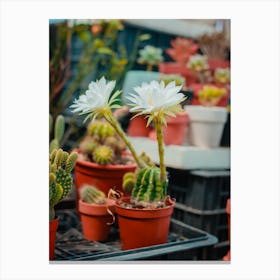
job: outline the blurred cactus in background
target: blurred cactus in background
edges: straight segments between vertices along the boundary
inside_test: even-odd
[[[216,83],[221,84],[229,84],[230,82],[230,69],[228,68],[223,69],[221,68],[217,68],[214,73],[214,79]]]
[[[147,71],[152,71],[153,67],[154,66],[158,66],[160,62],[162,62],[163,61],[162,50],[161,48],[158,48],[148,45],[139,51],[139,54],[140,56],[137,61],[140,65],[141,64],[147,65]]]
[[[198,92],[198,98],[200,102],[203,106],[206,106],[210,107],[215,106],[226,93],[226,89],[224,88],[220,88],[213,86],[204,86],[202,90]]]
[[[52,115],[49,115],[49,129],[50,137],[52,137],[52,133],[54,138],[50,141],[50,146],[49,148],[51,153],[54,149],[58,149],[60,147],[62,139],[64,134],[65,128],[65,120],[63,116],[62,115],[58,115],[55,121],[54,132],[52,131],[53,129],[53,119]]]

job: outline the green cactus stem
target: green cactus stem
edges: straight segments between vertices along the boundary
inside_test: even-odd
[[[65,129],[65,121],[63,116],[62,115],[58,115],[60,116],[57,116],[55,123],[55,130],[54,135],[55,139],[59,140],[58,141],[59,144],[62,139]]]
[[[155,117],[154,120],[155,128],[156,128],[158,147],[159,160],[160,170],[160,178],[161,182],[163,182],[167,181],[166,166],[165,168],[164,159],[164,147],[163,132],[162,123],[160,119]]]
[[[123,180],[123,185],[122,183],[123,190],[130,194],[131,194],[132,191],[135,186],[136,180],[136,174],[131,172],[128,172],[124,175]]]
[[[160,176],[161,170],[157,167],[147,167],[142,169],[138,172],[136,181],[135,186],[132,191],[132,202],[139,204],[146,205],[155,203],[163,201],[166,195],[167,187],[167,181],[161,181]]]
[[[76,152],[72,152],[69,156],[66,161],[65,167],[65,171],[69,173],[72,171],[75,165],[78,158],[78,154]]]
[[[101,145],[95,149],[93,153],[93,157],[96,163],[105,165],[111,162],[112,162],[114,156],[114,152],[113,151],[110,147],[103,145]]]
[[[69,194],[72,188],[73,182],[71,172],[79,155],[75,152],[71,153],[70,155],[66,152],[61,149],[55,149],[50,153],[49,158],[49,216],[50,220],[54,220],[55,216],[54,206],[58,203]]]
[[[96,188],[96,187],[90,185],[86,185],[82,187],[80,191],[80,195],[82,200],[83,201],[90,204],[104,204],[105,202],[105,194],[101,191]]]

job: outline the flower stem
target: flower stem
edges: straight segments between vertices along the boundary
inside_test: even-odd
[[[166,172],[166,168],[164,162],[164,146],[163,131],[162,124],[159,118],[154,118],[154,122],[156,130],[157,136],[158,148],[159,156],[160,172],[160,176],[161,182],[162,182],[166,181],[167,177]]]
[[[153,67],[153,65],[149,64],[148,63],[146,71],[147,70],[148,71],[152,71]]]
[[[138,156],[134,148],[130,142],[128,138],[123,130],[120,126],[118,122],[113,116],[113,115],[111,111],[109,111],[104,114],[104,118],[112,125],[118,134],[120,136],[127,146],[136,162],[139,168],[141,168],[145,167],[144,163],[143,162]]]

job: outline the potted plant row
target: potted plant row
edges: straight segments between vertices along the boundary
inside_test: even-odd
[[[114,117],[112,110],[120,107],[119,100],[121,92],[117,91],[113,93],[115,81],[108,81],[103,77],[90,85],[88,91],[75,100],[71,107],[72,111],[81,115],[86,115],[85,120],[99,118],[104,118],[115,130],[127,146],[137,165],[137,169],[135,173],[135,183],[132,188],[131,195],[126,197],[120,197],[116,199],[115,209],[118,219],[118,224],[120,232],[121,243],[124,250],[154,245],[167,242],[171,215],[174,207],[175,201],[170,198],[167,194],[168,184],[168,178],[166,168],[164,162],[164,151],[163,126],[166,125],[166,117],[171,116],[175,117],[177,113],[183,111],[179,104],[185,99],[184,95],[180,93],[181,87],[177,87],[174,81],[165,86],[164,82],[153,81],[148,84],[142,84],[139,88],[137,94],[131,94],[127,97],[130,101],[130,111],[139,115],[145,115],[147,118],[147,126],[153,121],[156,130],[157,136],[159,159],[159,167],[152,165],[149,160],[139,156],[118,122]]]

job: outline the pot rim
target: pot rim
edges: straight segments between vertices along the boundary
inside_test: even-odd
[[[81,214],[101,216],[102,215],[110,215],[107,211],[107,205],[108,205],[109,210],[114,212],[115,202],[114,200],[107,198],[105,198],[108,204],[91,204],[85,202],[80,199],[79,200],[79,209],[78,209]]]
[[[126,164],[121,165],[121,164],[114,165],[110,164],[104,165],[98,164],[94,162],[84,161],[86,160],[77,159],[76,164],[87,167],[96,168],[94,169],[111,170],[119,170],[128,168],[128,169],[132,168],[137,167],[137,165],[136,163]],[[124,155],[126,155],[130,156],[131,154],[127,152],[125,152]],[[78,148],[77,150],[78,154],[81,154],[80,150]]]
[[[147,209],[143,208],[143,209],[130,208],[126,208],[120,205],[119,202],[121,201],[128,200],[131,198],[129,197],[122,197],[117,200],[115,205],[116,213],[121,216],[127,216],[127,217],[136,218],[140,218],[140,216],[144,215],[145,217],[143,218],[155,218],[170,215],[173,211],[174,206],[176,202],[172,200],[170,201],[170,205],[165,206],[165,207],[153,209]],[[124,211],[126,214],[124,215]]]

